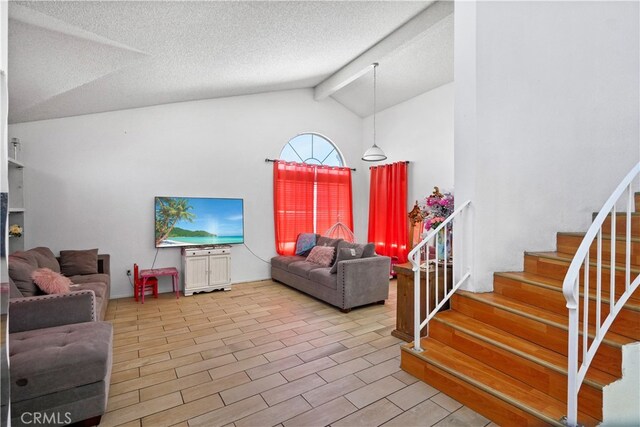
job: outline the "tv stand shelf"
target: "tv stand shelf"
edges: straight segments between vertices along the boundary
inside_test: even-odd
[[[230,264],[231,260],[231,246],[221,245],[216,247],[198,248],[182,248],[182,255],[184,288],[184,295],[189,296],[199,292],[209,292],[215,290],[223,290],[227,291],[231,290]]]

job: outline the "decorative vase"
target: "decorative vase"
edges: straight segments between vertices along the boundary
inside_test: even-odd
[[[437,243],[436,247],[437,261],[441,261],[448,260],[450,256],[451,252],[451,235],[449,227],[445,226],[444,228],[438,231],[437,236]]]

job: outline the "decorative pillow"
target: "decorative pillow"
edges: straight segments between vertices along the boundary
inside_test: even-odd
[[[66,293],[70,292],[70,285],[72,284],[71,280],[63,276],[59,273],[57,273],[48,268],[40,268],[33,271],[31,276],[33,280],[40,289],[47,294],[51,294]]]
[[[55,272],[60,273],[60,266],[57,259],[53,253],[49,248],[45,247],[35,247],[26,252],[30,253],[36,258],[39,268],[48,268]]]
[[[337,272],[339,262],[344,260],[357,259],[361,258],[362,251],[355,248],[341,248],[337,254],[336,261],[333,265],[330,271],[331,274],[336,274]]]
[[[97,262],[98,249],[91,249],[89,250],[68,250],[60,251],[60,266],[62,274],[66,276],[71,276],[89,274],[98,274],[98,260]]]
[[[372,257],[376,255],[375,248],[375,244],[373,243],[367,243],[364,247],[363,252],[361,257],[364,258]]]
[[[354,243],[342,240],[338,243],[337,248],[338,253],[342,248],[349,248],[356,249],[359,255],[363,254],[365,245],[363,244],[358,243]]]
[[[12,259],[21,261],[35,268],[38,268],[38,261],[34,252],[28,251],[17,251],[9,255]]]
[[[337,248],[339,242],[343,241],[343,239],[335,239],[328,237],[324,236],[320,236],[317,240],[317,245],[320,246],[332,246],[336,248]]]
[[[24,296],[23,295],[20,290],[19,290],[11,277],[9,277],[9,298],[21,298]]]
[[[317,240],[317,246],[330,246],[335,248],[334,254],[334,258],[332,260],[330,265],[332,265],[335,261],[335,255],[337,254],[338,248],[338,244],[344,240],[342,239],[334,239],[324,236],[320,236]]]
[[[316,234],[312,233],[300,233],[297,238],[295,251],[295,255],[304,256],[308,256],[313,247],[316,245]]]
[[[315,246],[311,251],[306,259],[308,261],[313,263],[318,264],[324,267],[328,267],[330,266],[334,256],[335,248],[331,246]]]
[[[8,265],[9,276],[14,282],[18,289],[24,297],[28,297],[42,294],[42,292],[33,282],[31,275],[37,268],[37,267],[26,261],[22,258],[17,257],[13,254],[9,256]]]

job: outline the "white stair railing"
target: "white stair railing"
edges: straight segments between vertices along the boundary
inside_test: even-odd
[[[471,269],[470,264],[466,265],[463,257],[459,256],[453,266],[453,278],[458,277],[457,269],[467,268],[460,279],[448,289],[448,266],[447,251],[448,241],[456,241],[456,247],[461,249],[461,253],[464,254],[463,230],[464,214],[468,212],[470,201],[466,201],[459,207],[436,228],[430,231],[420,243],[416,245],[408,255],[414,274],[414,351],[422,351],[420,345],[421,331],[457,290],[471,275]],[[421,296],[420,288],[421,260],[422,252],[425,252],[425,267],[424,271],[426,283],[425,290],[425,320],[421,319]],[[432,241],[437,248],[440,242],[440,230],[445,230],[444,247],[444,257],[440,258],[437,249],[433,259],[431,256],[428,246]],[[435,286],[435,305],[430,311],[430,284],[429,265],[434,260]],[[442,268],[443,281],[439,280]],[[450,233],[451,239],[446,238],[446,233]],[[442,300],[439,295],[443,295]]]
[[[568,344],[568,367],[567,426],[577,426],[578,393],[590,365],[606,333],[618,314],[640,283],[640,274],[632,278],[631,263],[631,219],[634,205],[632,184],[640,174],[640,162],[626,176],[607,200],[586,233],[571,263],[563,283],[563,293],[567,302],[569,321]],[[610,235],[609,288],[608,316],[602,321],[602,270],[604,263],[602,259],[602,251],[603,223],[610,217]],[[624,205],[625,217],[625,255],[624,263],[616,263],[616,231],[617,205]],[[595,292],[595,325],[589,326],[590,292]],[[590,267],[595,269],[595,290],[590,284]],[[582,337],[582,351],[581,364],[578,368],[579,340],[580,333]],[[583,293],[582,309],[583,313],[582,324],[580,326],[580,292]],[[591,265],[590,254],[595,248],[595,266]],[[623,278],[619,277],[616,285],[616,271],[624,271]],[[616,290],[622,293],[616,300]],[[596,247],[592,248],[595,239]]]

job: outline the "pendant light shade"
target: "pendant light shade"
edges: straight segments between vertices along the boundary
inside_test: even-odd
[[[373,143],[372,147],[365,151],[362,160],[372,162],[382,161],[387,159],[387,157],[382,150],[376,144],[376,110],[377,80],[377,69],[378,63],[373,63],[373,106]]]
[[[388,158],[387,157],[381,149],[374,143],[374,145],[367,150],[365,152],[361,160],[373,162],[386,160]]]

